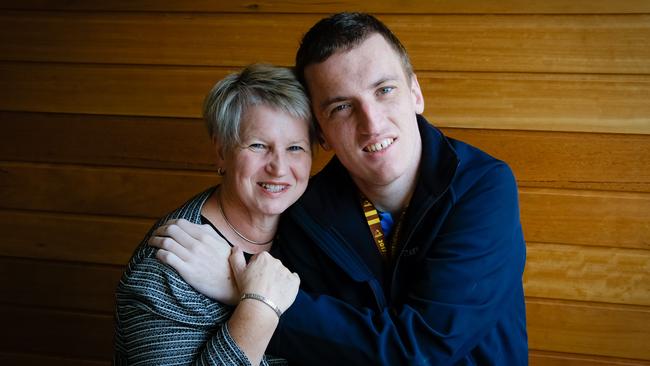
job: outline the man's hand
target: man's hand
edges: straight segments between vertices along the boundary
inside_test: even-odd
[[[231,305],[237,304],[240,296],[236,286],[228,259],[231,253],[231,246],[208,225],[200,225],[194,224],[184,219],[170,220],[156,229],[149,240],[148,244],[159,249],[156,256],[160,261],[174,268],[188,284],[204,295],[220,302]]]

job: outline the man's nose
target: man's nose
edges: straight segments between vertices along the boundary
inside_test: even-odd
[[[375,135],[380,133],[383,118],[382,113],[379,107],[376,103],[370,102],[364,102],[359,105],[358,109],[360,117],[359,125],[361,133],[369,135]]]

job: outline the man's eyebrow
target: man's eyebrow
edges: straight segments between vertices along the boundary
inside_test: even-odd
[[[330,105],[334,103],[345,101],[349,99],[349,97],[339,96],[335,97],[329,98],[321,103],[320,104],[320,108],[323,109],[327,108]],[[370,88],[375,88],[387,82],[393,82],[399,79],[398,77],[393,75],[390,75],[382,77],[370,85]]]
[[[321,109],[323,109],[327,108],[331,104],[343,101],[350,99],[349,98],[341,96],[337,96],[337,97],[330,98],[324,101],[320,104]]]
[[[388,76],[383,77],[375,82],[370,86],[373,88],[375,88],[387,82],[393,82],[397,80],[398,78],[395,76],[390,75]]]

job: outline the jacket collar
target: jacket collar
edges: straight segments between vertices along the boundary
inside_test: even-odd
[[[440,198],[450,187],[459,164],[459,159],[448,138],[444,136],[440,130],[433,126],[423,117],[419,115],[417,117],[418,125],[422,142],[422,155],[419,170],[418,181],[412,197],[410,201],[407,214],[411,217],[419,218],[428,210],[430,206]],[[404,227],[406,233],[410,226],[415,225],[417,220],[408,219],[405,221],[411,224]]]
[[[455,151],[447,138],[443,135],[441,131],[432,125],[423,117],[419,115],[417,117],[418,125],[422,142],[422,157],[419,172],[418,188],[423,189],[425,194],[437,197],[443,194],[449,187],[454,176],[459,163],[459,159]]]
[[[333,157],[331,161],[316,175],[311,179],[307,191],[293,207],[290,214],[309,231],[313,231],[310,235],[324,251],[328,254],[355,279],[363,280],[381,271],[381,259],[369,230],[359,230],[360,227],[368,227],[362,211],[358,190],[348,172],[337,158]],[[410,219],[420,217],[448,189],[455,174],[458,163],[458,157],[446,137],[423,117],[418,115],[417,121],[422,141],[422,155],[418,181],[408,209],[404,233],[410,233],[419,220]],[[320,230],[323,234],[317,235]]]

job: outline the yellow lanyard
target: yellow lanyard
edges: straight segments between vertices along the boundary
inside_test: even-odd
[[[388,249],[386,246],[383,229],[382,229],[378,212],[372,203],[364,197],[362,197],[362,206],[368,225],[377,247],[383,259],[387,261],[392,258],[395,258],[397,250],[400,231],[401,231],[402,223],[406,209],[403,210],[396,225],[396,227],[390,244],[390,254],[388,253]]]

